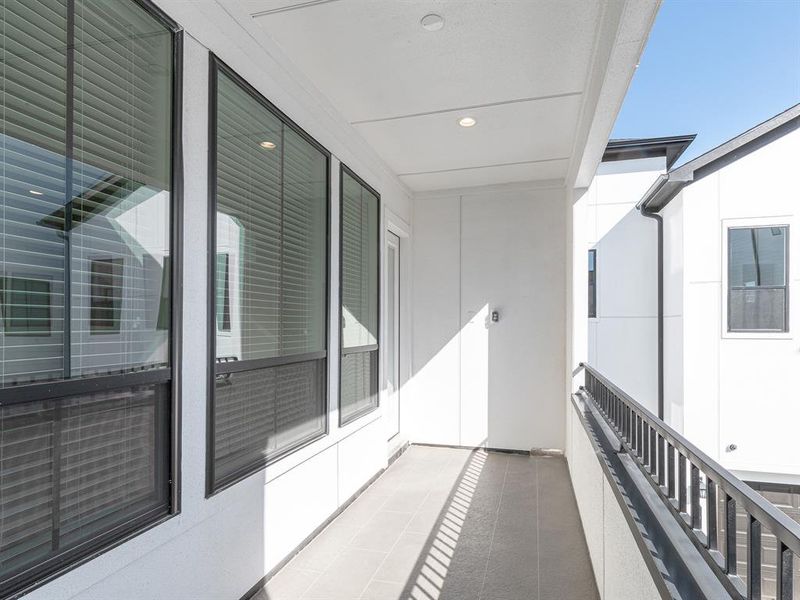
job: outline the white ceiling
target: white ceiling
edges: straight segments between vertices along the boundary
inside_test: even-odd
[[[404,183],[416,191],[532,180],[564,180],[574,151],[583,151],[576,142],[604,8],[603,0],[237,0],[265,36],[269,36],[360,133]],[[433,12],[445,17],[445,27],[436,33],[424,30],[419,24],[421,17]],[[458,126],[457,119],[465,114],[477,118],[477,126],[467,129]]]

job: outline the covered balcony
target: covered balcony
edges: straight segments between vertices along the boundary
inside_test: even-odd
[[[43,0],[37,3],[3,2],[2,175],[0,387],[0,600],[436,600],[800,598],[800,527],[590,366],[586,366],[586,243],[572,209],[591,185],[659,6],[656,0],[475,1],[449,0]]]

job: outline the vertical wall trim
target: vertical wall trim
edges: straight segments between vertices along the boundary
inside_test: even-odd
[[[459,445],[463,445],[462,433],[463,431],[463,419],[462,374],[462,345],[463,293],[463,194],[458,197],[458,318],[457,322],[458,332],[458,353],[459,357],[458,368],[458,435]]]

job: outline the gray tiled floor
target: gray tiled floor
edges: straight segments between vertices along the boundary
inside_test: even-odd
[[[365,492],[255,595],[255,600],[591,600],[598,597],[565,461],[561,459],[432,447],[412,446]]]

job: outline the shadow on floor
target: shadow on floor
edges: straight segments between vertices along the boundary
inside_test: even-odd
[[[258,600],[557,600],[599,598],[565,462],[562,458],[536,457],[492,452],[413,446],[324,531],[305,548],[254,597]]]

